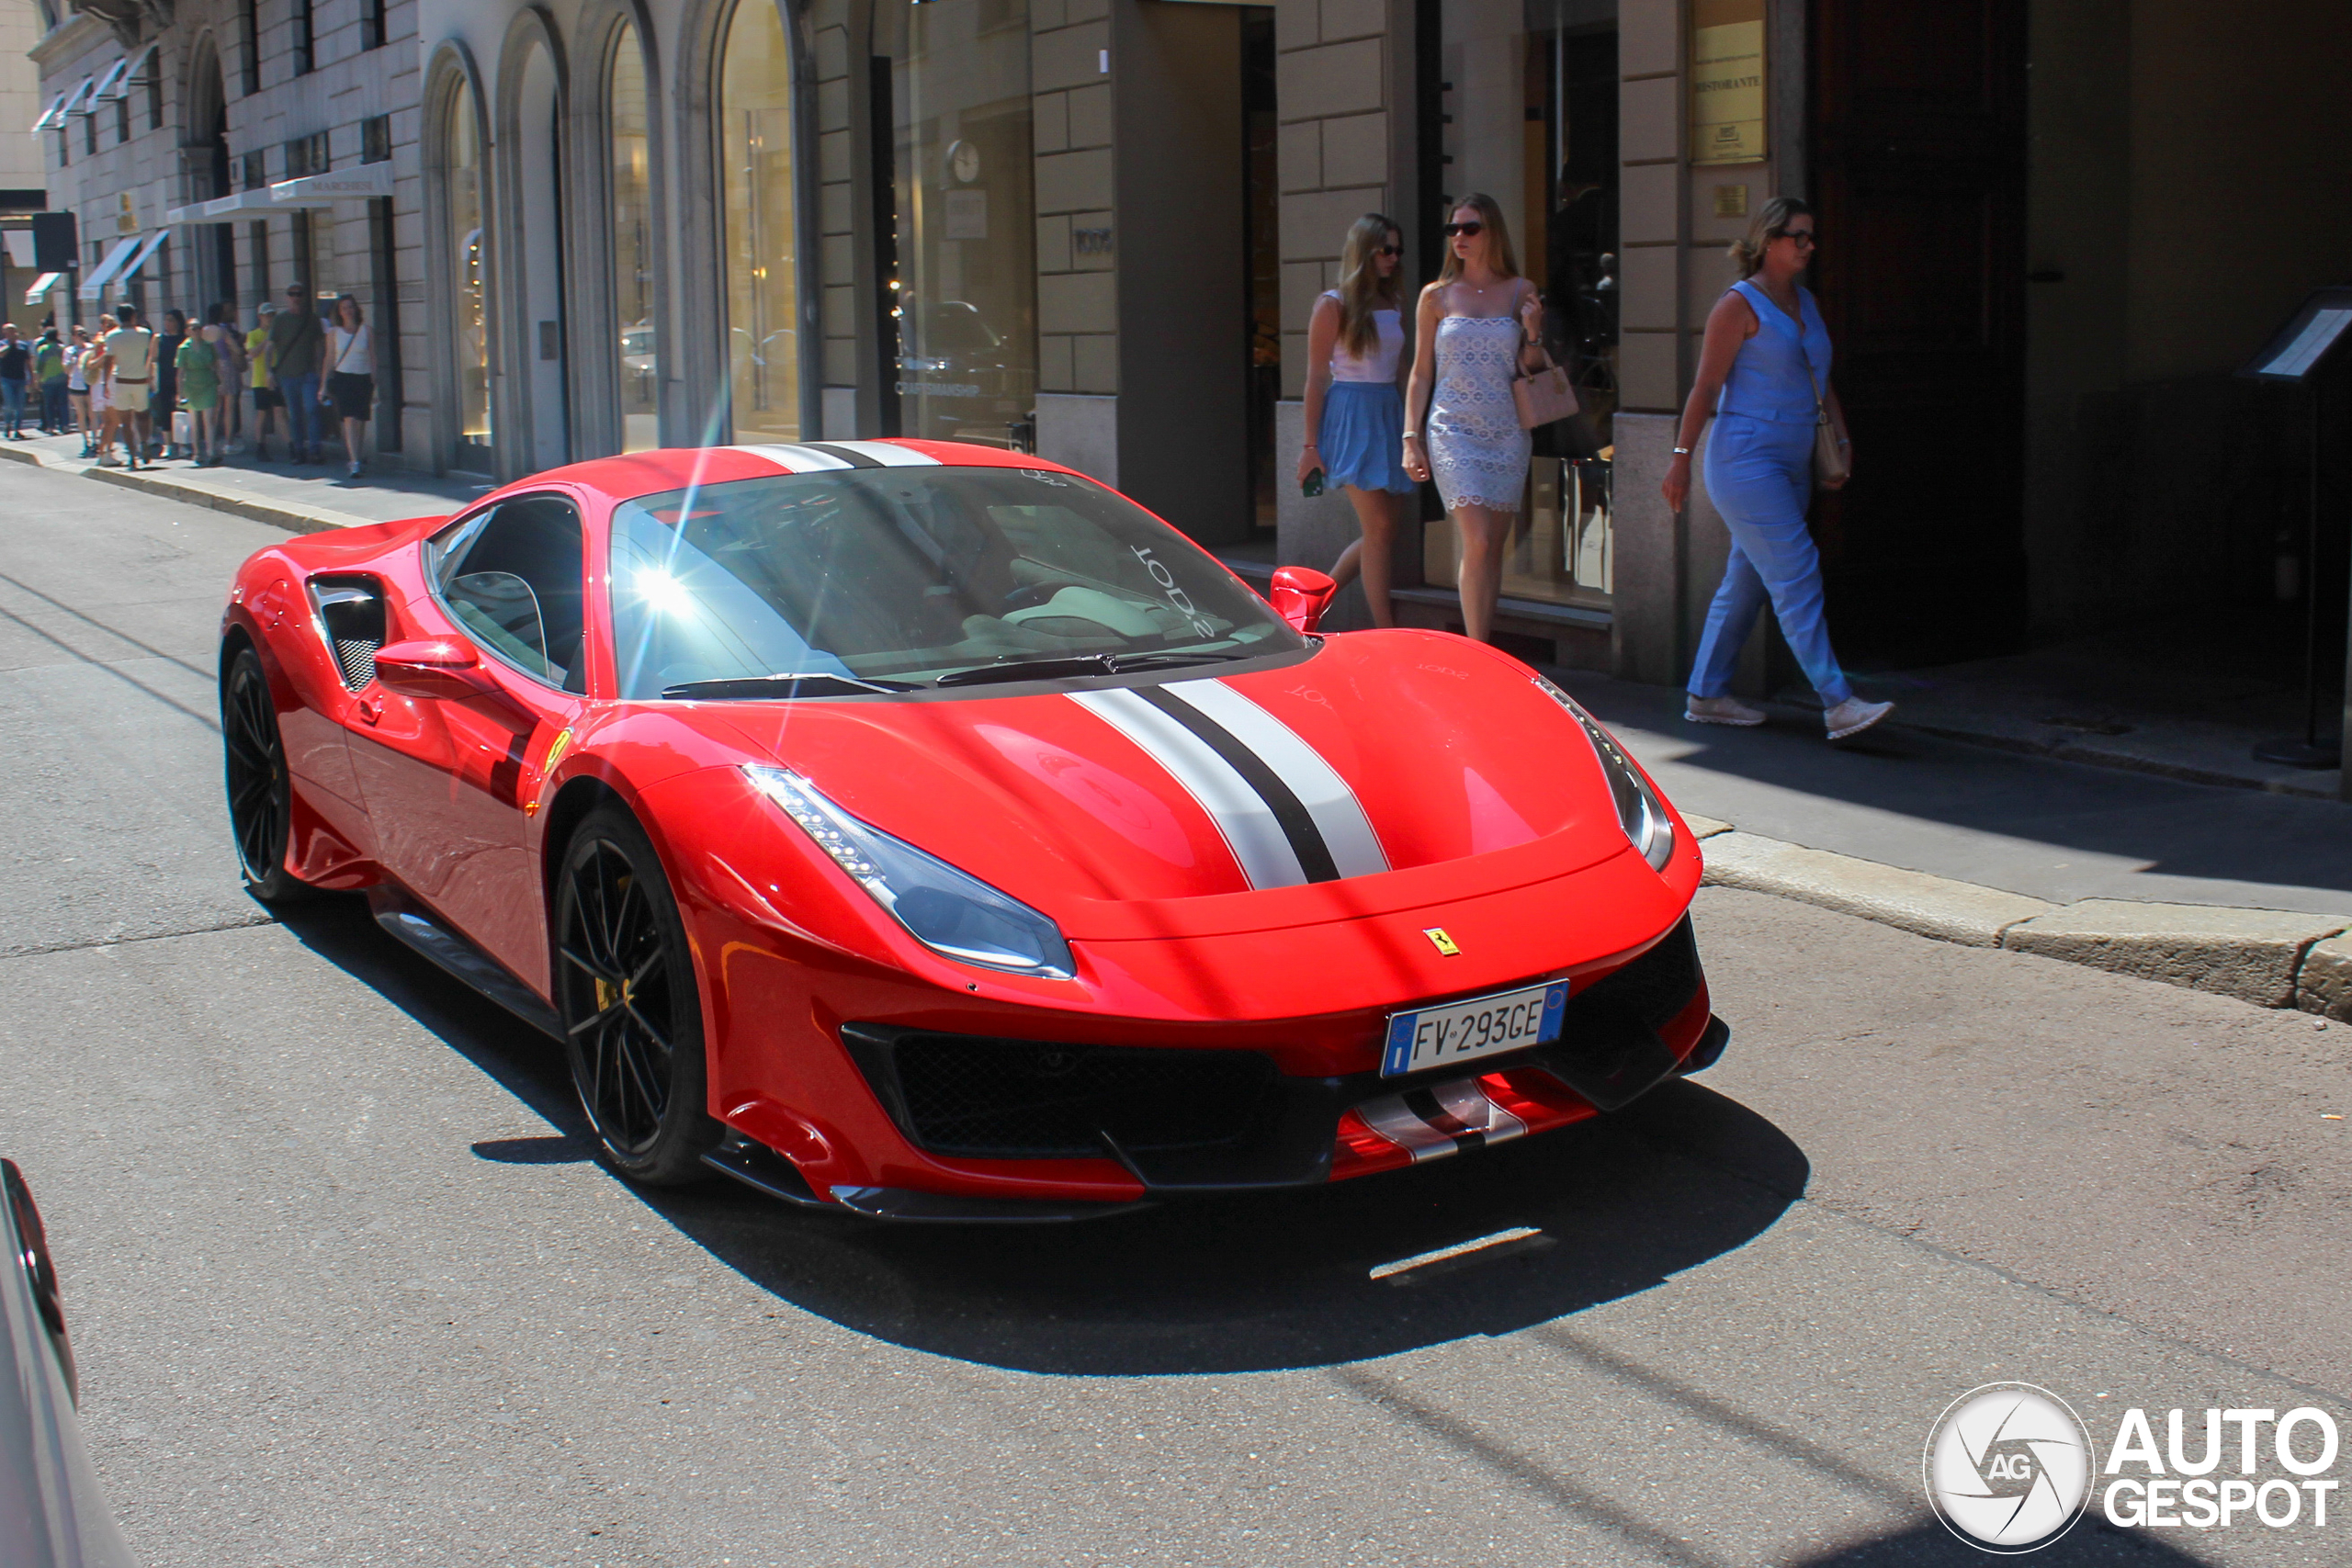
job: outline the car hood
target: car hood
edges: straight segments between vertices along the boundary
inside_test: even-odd
[[[1149,679],[991,696],[983,687],[957,699],[713,704],[759,758],[797,771],[848,811],[1050,914],[1073,938],[1237,931],[1367,913],[1557,875],[1629,850],[1598,762],[1577,723],[1512,660],[1445,634],[1396,631],[1334,636],[1305,661],[1228,675],[1206,665]]]

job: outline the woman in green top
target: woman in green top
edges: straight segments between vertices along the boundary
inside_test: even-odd
[[[191,415],[195,461],[198,467],[220,466],[220,388],[217,355],[211,342],[201,333],[187,333],[181,338],[175,355],[178,399]]]

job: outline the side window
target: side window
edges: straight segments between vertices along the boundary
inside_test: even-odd
[[[435,587],[458,626],[491,653],[533,676],[572,693],[585,690],[582,665],[583,547],[582,524],[575,510],[563,500],[541,496],[509,501],[451,532],[435,548]]]

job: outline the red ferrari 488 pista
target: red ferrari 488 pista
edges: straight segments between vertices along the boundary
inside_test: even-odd
[[[239,572],[224,620],[220,682],[232,826],[246,879],[261,899],[363,888],[386,929],[561,1043],[604,1157],[633,1180],[674,1183],[718,1169],[789,1200],[903,1218],[1070,1217],[1180,1194],[1315,1184],[1438,1157],[1608,1111],[1722,1051],[1686,910],[1701,878],[1696,843],[1637,765],[1563,692],[1495,649],[1432,631],[1313,634],[1329,580],[1288,569],[1267,603],[1186,538],[1113,491],[1048,461],[993,449],[910,440],[656,451],[576,464],[505,487],[461,514],[306,536],[258,552]]]

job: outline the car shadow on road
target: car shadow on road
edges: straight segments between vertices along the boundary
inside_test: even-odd
[[[1473,1336],[1507,1334],[1646,1290],[1758,1237],[1804,1192],[1810,1170],[1803,1152],[1767,1120],[1687,1079],[1668,1084],[1618,1115],[1417,1168],[1304,1190],[1185,1201],[1080,1224],[980,1226],[895,1224],[791,1207],[725,1180],[637,1193],[651,1211],[776,1298],[865,1334],[933,1353],[1027,1371],[1120,1376],[1272,1370],[1356,1361]],[[550,1138],[487,1140],[449,1157],[536,1163],[583,1156],[590,1144],[558,1048],[385,936],[356,903],[337,899],[287,912],[287,924],[306,945],[379,992],[549,1122]],[[1374,1269],[1498,1235],[1495,1244],[1375,1279]]]
[[[1936,1520],[1928,1519],[1901,1531],[1838,1548],[1795,1562],[1792,1568],[1980,1568],[1987,1560],[1987,1551],[1962,1541]],[[2090,1565],[2130,1564],[2136,1568],[2181,1568],[2211,1561],[2176,1548],[2143,1531],[2119,1529],[2107,1523],[2095,1510],[2055,1543],[2031,1552],[2036,1568],[2085,1568]]]

